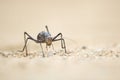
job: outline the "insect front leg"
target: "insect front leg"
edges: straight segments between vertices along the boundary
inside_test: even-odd
[[[42,48],[43,57],[45,57],[45,56],[42,45],[40,42],[41,50]]]

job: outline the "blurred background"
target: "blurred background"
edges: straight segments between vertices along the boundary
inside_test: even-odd
[[[3,80],[59,80],[120,80],[120,0],[0,0],[0,79]],[[28,52],[33,50],[33,52],[27,57],[23,57],[24,54],[14,54],[16,50],[22,49],[24,42],[24,31],[28,32],[35,40],[38,33],[45,30],[45,25],[48,25],[50,31],[53,36],[57,35],[60,31],[63,35],[66,41],[67,47],[67,51],[70,51],[70,54],[65,54],[60,49],[57,53],[58,55],[53,55],[54,52],[48,51],[45,53],[52,56],[47,56],[43,58],[36,53],[40,54],[40,49],[38,45],[31,41],[29,42],[31,47]],[[61,49],[59,44],[55,44],[55,51],[57,48]],[[79,47],[87,48],[86,50]],[[117,47],[113,47],[117,45]],[[96,48],[94,49],[90,47]],[[37,52],[37,48],[39,51]]]
[[[115,44],[120,42],[120,1],[118,0],[0,0],[0,48],[3,49],[7,49],[7,47],[11,47],[24,44],[23,39],[23,35],[24,31],[28,32],[29,34],[35,38],[39,32],[45,30],[44,25],[48,25],[49,28],[52,35],[54,36],[60,32],[62,32],[65,38],[68,38],[77,42],[78,44],[83,45],[94,45],[92,46],[99,45],[108,45]]]

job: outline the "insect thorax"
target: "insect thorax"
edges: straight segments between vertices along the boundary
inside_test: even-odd
[[[45,42],[49,47],[52,43],[52,38],[48,32],[43,31],[41,32],[37,35],[37,40],[43,42]]]

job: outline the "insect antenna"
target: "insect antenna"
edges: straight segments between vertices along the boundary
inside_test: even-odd
[[[47,31],[50,35],[51,36],[50,32],[49,31],[47,24],[46,26],[45,26]]]

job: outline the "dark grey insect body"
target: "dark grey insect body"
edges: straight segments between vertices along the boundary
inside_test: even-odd
[[[46,45],[50,46],[52,43],[52,38],[50,34],[47,32],[43,31],[39,33],[37,37],[37,40],[41,42],[46,43]]]
[[[43,57],[45,57],[42,45],[41,43],[46,43],[46,49],[47,47],[47,46],[51,46],[52,44],[52,42],[57,41],[61,41],[61,49],[62,47],[65,51],[65,54],[67,52],[66,49],[65,40],[63,38],[62,33],[57,34],[55,37],[51,37],[51,33],[50,35],[47,25],[46,27],[45,25],[47,32],[43,31],[41,32],[37,35],[37,39],[32,38],[27,32],[24,32],[24,38],[25,44],[22,51],[21,51],[22,53],[25,49],[26,51],[26,57],[28,55],[27,46],[28,39],[29,40],[31,40],[37,43],[40,43],[41,49],[42,49]],[[57,37],[61,36],[60,37],[60,38]]]

